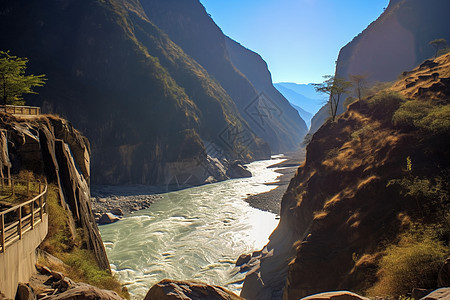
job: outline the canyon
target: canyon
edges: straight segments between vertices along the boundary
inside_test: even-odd
[[[449,237],[449,208],[450,53],[445,53],[433,59],[434,53],[428,42],[435,38],[450,38],[445,22],[449,1],[391,0],[384,13],[340,52],[335,76],[367,75],[367,86],[377,86],[361,98],[343,106],[335,122],[327,121],[327,107],[323,107],[311,121],[311,140],[306,142],[306,158],[297,170],[281,200],[278,226],[276,215],[250,207],[243,199],[272,189],[277,176],[269,167],[271,154],[298,151],[308,128],[298,113],[274,87],[266,64],[260,56],[224,35],[198,1],[152,0],[58,1],[42,5],[39,1],[7,0],[1,4],[0,27],[9,29],[0,39],[1,43],[17,55],[30,57],[30,69],[36,73],[47,72],[49,81],[38,95],[31,95],[29,103],[49,113],[29,118],[0,112],[0,166],[3,175],[19,176],[25,170],[48,182],[50,190],[49,234],[40,247],[39,277],[59,284],[38,296],[59,299],[75,297],[120,299],[131,296],[111,275],[111,267],[132,289],[131,297],[150,299],[297,299],[328,291],[346,290],[369,296],[404,296],[418,289],[425,293],[450,286]],[[128,214],[119,222],[97,229],[91,201],[102,201],[101,189],[96,189],[91,200],[91,184],[130,188],[157,186],[162,194],[151,198],[145,210]],[[70,278],[88,270],[114,283],[114,292],[74,283]],[[407,270],[408,279],[386,277],[390,270],[386,265],[405,266],[398,249],[426,258]],[[264,106],[276,112],[262,122],[254,116]],[[258,229],[251,217],[265,224],[264,239],[251,236]],[[186,270],[172,268],[173,261]],[[392,81],[382,86],[377,81]],[[199,278],[209,284],[190,280]],[[345,292],[348,297],[362,297]]]

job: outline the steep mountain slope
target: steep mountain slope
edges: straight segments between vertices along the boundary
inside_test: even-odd
[[[434,61],[430,61],[407,73],[391,89],[352,104],[347,112],[340,116],[335,123],[327,123],[316,132],[307,148],[306,160],[292,180],[282,200],[281,219],[266,248],[253,256],[259,256],[259,262],[247,275],[241,295],[248,299],[268,299],[283,295],[283,299],[298,299],[314,293],[335,290],[370,291],[371,287],[387,282],[392,286],[398,278],[389,278],[383,282],[384,272],[377,272],[380,260],[386,255],[386,251],[401,242],[402,250],[409,244],[416,251],[411,233],[406,241],[401,238],[418,226],[433,228],[440,238],[432,245],[439,245],[441,261],[433,261],[434,268],[426,279],[420,276],[418,281],[399,282],[405,285],[408,293],[414,287],[435,288],[437,284],[437,274],[447,255],[450,229],[448,225],[450,152],[450,53]],[[412,267],[415,271],[403,274],[408,280],[433,262],[423,259],[421,265]],[[422,232],[417,239],[423,242],[424,236]],[[437,249],[429,244],[427,249]],[[402,264],[400,257],[396,263]],[[422,256],[431,251],[426,250]]]
[[[276,153],[295,150],[301,144],[301,138],[306,132],[306,126],[300,117],[296,117],[291,107],[287,106],[285,100],[273,90],[267,68],[264,62],[257,57],[253,58],[255,66],[265,74],[260,77],[255,73],[239,70],[240,66],[235,66],[230,58],[225,37],[220,29],[208,15],[198,0],[189,0],[185,1],[175,0],[141,0],[142,6],[149,19],[168,34],[173,41],[182,47],[185,52],[201,64],[221,85],[231,97],[252,131],[269,143],[272,152]],[[239,47],[233,56],[236,60],[249,53]],[[259,91],[267,91],[269,99],[265,96],[260,96]],[[246,74],[254,78],[247,78]],[[294,127],[295,131],[290,130]]]
[[[311,124],[311,120],[313,116],[312,114],[306,111],[299,106],[296,105],[292,103],[290,103],[292,106],[293,107],[297,110],[299,114],[306,123],[308,127],[309,128]]]
[[[433,0],[429,1],[413,0],[392,0],[382,15],[342,49],[339,54],[336,67],[336,75],[348,79],[350,75],[366,75],[367,86],[376,82],[387,82],[395,80],[399,74],[414,67],[427,58],[434,57],[435,49],[428,44],[433,39],[444,38],[450,42],[450,30],[446,22],[450,8],[450,2],[445,0]],[[317,118],[319,126],[327,118],[325,109]],[[340,106],[340,113],[345,109]],[[312,129],[318,129],[317,125]]]
[[[38,1],[3,1],[0,8],[2,12],[1,26],[8,29],[0,38],[2,48],[11,50],[15,55],[28,57],[31,62],[30,71],[48,74],[48,83],[29,104],[42,105],[44,110],[64,115],[86,134],[92,142],[92,163],[93,181],[112,184],[125,183],[153,183],[166,184],[174,176],[190,178],[190,184],[202,183],[209,175],[204,166],[209,164],[206,155],[205,142],[214,145],[230,159],[246,159],[266,157],[270,154],[267,145],[248,130],[233,101],[224,90],[203,68],[149,21],[138,1],[122,1],[116,0],[94,1],[68,1],[50,2],[45,5]],[[239,138],[229,138],[229,132],[241,132]]]
[[[439,38],[444,38],[450,41],[450,31],[446,21],[450,7],[450,2],[443,0],[422,1],[418,0],[398,0],[391,2],[383,14],[352,41],[341,49],[337,62],[336,75],[347,78],[350,74],[357,75],[367,74],[368,83],[379,81],[393,81],[403,71],[412,69],[424,60],[434,56],[435,52],[434,48],[428,44],[432,40]]]
[[[230,59],[234,66],[245,75],[248,80],[252,83],[258,94],[263,94],[268,98],[269,104],[275,109],[273,114],[269,114],[271,125],[263,127],[269,136],[275,136],[277,141],[282,141],[287,147],[282,148],[289,150],[295,149],[307,132],[307,128],[303,116],[299,117],[299,113],[294,109],[291,106],[284,96],[273,86],[270,72],[266,63],[258,54],[246,48],[226,36],[225,41]],[[246,111],[248,114],[252,111]]]

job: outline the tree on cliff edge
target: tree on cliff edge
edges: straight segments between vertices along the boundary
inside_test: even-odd
[[[31,88],[43,86],[46,80],[44,75],[25,75],[28,59],[15,56],[9,54],[9,51],[0,51],[0,96],[2,105],[10,104],[15,105],[24,105],[23,94],[38,94]]]
[[[313,84],[316,91],[329,95],[328,106],[329,104],[330,113],[332,122],[334,122],[337,115],[338,108],[340,103],[342,99],[341,99],[343,95],[348,93],[349,89],[352,85],[352,83],[347,81],[343,78],[337,77],[330,75],[324,75],[325,81],[319,84]]]

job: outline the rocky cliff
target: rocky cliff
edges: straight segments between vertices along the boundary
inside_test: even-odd
[[[0,3],[1,16],[0,26],[9,30],[0,36],[0,45],[16,55],[28,57],[30,61],[30,72],[47,73],[48,82],[38,95],[29,99],[29,104],[41,106],[44,111],[59,114],[70,120],[92,141],[92,169],[94,181],[111,184],[137,183],[148,184],[168,184],[173,177],[191,178],[190,184],[201,184],[210,176],[203,166],[212,166],[208,155],[220,158],[249,160],[270,157],[270,147],[250,129],[229,93],[205,68],[190,56],[165,33],[155,25],[148,10],[144,10],[140,1],[125,1],[119,0],[65,1],[49,2],[44,5],[39,1],[8,1]],[[194,169],[176,169],[176,165],[194,166]],[[214,51],[208,48],[203,51]]]
[[[389,90],[355,103],[334,123],[326,123],[316,132],[307,148],[306,160],[292,180],[282,200],[281,220],[264,250],[253,254],[255,267],[247,274],[241,296],[248,299],[270,299],[283,296],[283,299],[296,299],[320,292],[344,289],[368,293],[384,277],[379,264],[387,250],[400,243],[401,236],[416,224],[449,230],[445,220],[448,216],[449,175],[450,97],[450,55],[445,55],[434,61],[429,61],[405,75]],[[409,292],[416,283],[425,288],[435,288],[437,284],[437,274],[443,259],[429,275],[429,280],[405,284]],[[428,261],[407,275],[408,279],[432,263]],[[439,242],[448,245],[449,236],[444,234]],[[387,283],[392,284],[396,279],[390,278]]]
[[[435,39],[443,38],[450,42],[450,30],[446,23],[447,16],[450,9],[450,2],[443,0],[422,1],[418,0],[402,0],[400,1],[391,1],[386,9],[377,20],[372,23],[349,43],[341,49],[337,60],[336,71],[335,75],[349,80],[349,75],[360,75],[365,76],[365,86],[367,87],[377,82],[390,82],[395,80],[402,72],[413,68],[424,60],[433,57],[436,49],[428,44]],[[311,132],[315,132],[327,118],[327,111],[323,108],[312,121]],[[343,112],[344,106],[339,110]]]
[[[70,123],[58,117],[46,116],[24,119],[15,117],[4,113],[0,113],[0,124],[2,140],[1,149],[1,160],[0,164],[3,174],[9,173],[13,176],[22,170],[32,171],[35,175],[44,176],[51,183],[55,183],[59,191],[60,205],[67,213],[70,234],[67,233],[67,239],[77,236],[81,231],[86,244],[82,246],[92,251],[100,268],[104,270],[110,270],[109,264],[105,249],[91,210],[89,182],[90,178],[90,146],[88,140],[72,127]]]

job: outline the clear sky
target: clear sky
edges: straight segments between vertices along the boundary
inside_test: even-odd
[[[328,74],[334,74],[335,64],[340,49],[350,41],[380,15],[388,4],[390,0],[200,0],[214,20],[224,33],[244,46],[260,54],[267,63],[272,74],[274,83],[281,82],[309,83],[323,81],[322,76]]]

